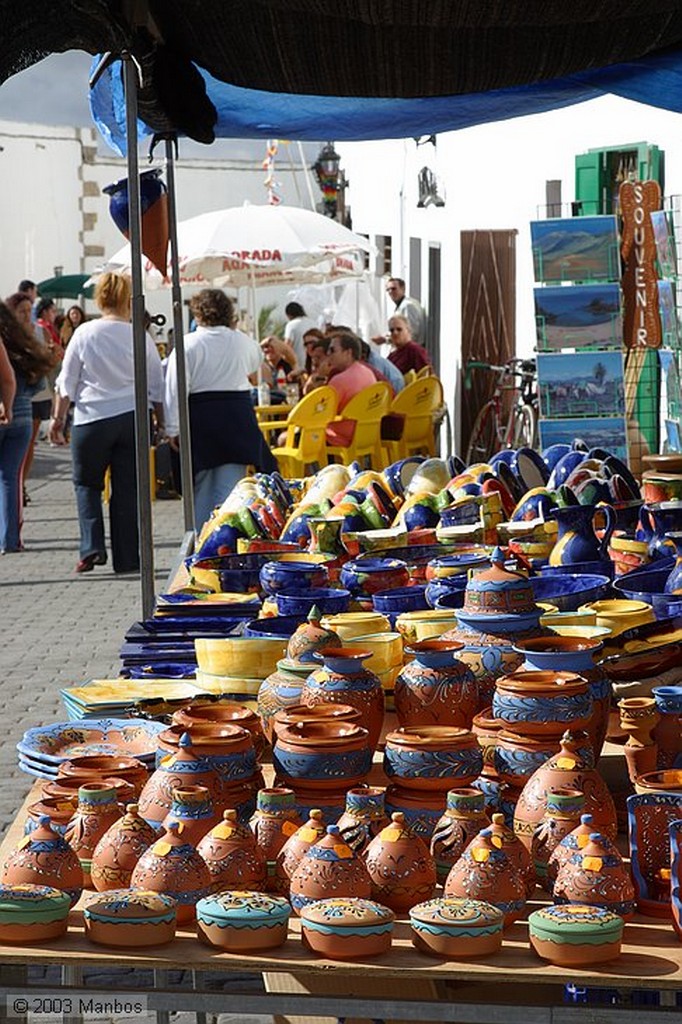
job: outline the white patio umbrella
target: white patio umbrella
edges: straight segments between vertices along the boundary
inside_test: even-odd
[[[363,276],[364,262],[361,253],[374,251],[366,238],[351,231],[335,220],[302,208],[290,206],[253,205],[246,203],[242,206],[213,211],[179,222],[177,226],[180,284],[203,287],[285,285],[322,282]],[[102,270],[124,270],[130,268],[130,246],[126,245],[107,261]],[[149,261],[144,260],[144,283],[149,290],[170,284]]]

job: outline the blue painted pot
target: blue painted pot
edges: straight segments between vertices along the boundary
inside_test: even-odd
[[[459,608],[463,607],[467,578],[465,574],[431,580],[426,586],[425,595],[426,602],[431,609],[449,607]],[[441,599],[452,598],[452,603],[441,604]]]
[[[519,670],[497,680],[492,703],[493,716],[504,723],[506,729],[521,732],[530,736],[543,735],[549,732],[560,735],[567,727],[575,730],[584,729],[589,724],[593,708],[593,704],[587,680],[568,672],[529,670]]]
[[[216,575],[219,585],[219,591],[227,593],[250,593],[260,591],[260,581],[259,576],[262,566],[272,559],[272,553],[256,553],[254,554],[215,556],[190,559],[189,564],[190,573],[194,570],[198,571],[209,570]]]
[[[285,785],[302,789],[338,789],[345,786],[357,786],[366,780],[372,765],[372,751],[369,744],[369,735],[367,730],[352,723],[323,721],[298,723],[278,730],[273,748],[273,763],[277,778],[283,780]]]
[[[574,611],[583,604],[607,597],[611,587],[611,581],[607,575],[556,573],[548,570],[540,576],[530,578],[535,600],[539,602],[546,602],[555,605],[559,611]]]
[[[480,774],[483,767],[483,753],[474,734],[465,729],[433,725],[404,727],[387,734],[384,755],[384,771],[388,778],[403,788],[425,790],[440,790],[445,794],[450,788],[470,785]]]
[[[349,590],[325,588],[319,587],[308,593],[300,593],[278,592],[275,596],[278,611],[281,616],[297,617],[301,620],[307,619],[312,608],[316,606],[322,614],[337,614],[347,612],[351,597]]]
[[[388,558],[363,557],[345,563],[340,572],[340,583],[355,597],[361,599],[370,599],[374,593],[389,589],[406,586],[409,581],[409,571],[406,563],[396,558]]]
[[[246,623],[243,636],[248,637],[282,637],[289,638],[296,630],[301,623],[301,618],[297,615],[289,616],[276,616],[259,619],[254,619]]]
[[[616,514],[610,505],[599,505],[599,513],[606,516],[606,526],[600,539],[596,536],[594,522],[596,508],[589,504],[553,508],[550,516],[558,522],[558,538],[550,556],[550,565],[568,565],[576,563],[603,561],[610,565],[608,545],[616,523]]]
[[[259,576],[262,589],[269,595],[274,595],[279,592],[292,593],[308,592],[311,588],[324,587],[328,577],[327,571],[323,564],[302,561],[273,561],[267,562],[262,566]]]
[[[425,610],[429,607],[425,594],[426,587],[418,585],[414,585],[379,591],[372,595],[372,603],[375,610],[385,615],[393,621],[397,615],[406,612]]]

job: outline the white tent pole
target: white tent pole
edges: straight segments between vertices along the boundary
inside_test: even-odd
[[[316,204],[310,178],[310,174],[303,150],[302,143],[298,140],[297,145],[306,184],[310,206],[310,208],[314,213],[316,210]]]

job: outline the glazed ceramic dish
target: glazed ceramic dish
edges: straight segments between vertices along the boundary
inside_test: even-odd
[[[540,957],[558,966],[587,967],[612,960],[620,955],[624,921],[619,915],[599,907],[577,904],[566,904],[545,907],[533,913],[528,917],[530,944]]]
[[[0,942],[23,944],[48,941],[65,934],[70,906],[70,897],[58,889],[47,886],[28,884],[2,884],[0,888]]]
[[[577,610],[579,606],[605,597],[611,587],[609,576],[593,574],[581,575],[570,573],[553,574],[548,570],[542,575],[531,579],[533,593],[536,601],[547,601],[554,605],[560,612],[573,611]]]
[[[162,724],[152,721],[131,721],[127,719],[103,719],[80,723],[76,725],[72,722],[55,724],[50,726],[33,728],[26,731],[17,746],[19,753],[32,761],[57,766],[64,761],[80,756],[99,755],[129,755],[142,760],[153,761],[156,746],[155,737],[163,728]]]
[[[132,949],[161,945],[173,940],[176,928],[176,901],[168,895],[148,890],[119,889],[96,894],[87,898],[83,908],[85,934],[92,943],[108,946]]]
[[[310,950],[330,959],[341,960],[365,959],[380,955],[390,949],[393,929],[394,913],[386,907],[369,899],[346,897],[319,900],[301,909],[301,925],[303,942]]]
[[[281,897],[263,893],[234,890],[212,894],[198,901],[196,908],[198,937],[204,943],[232,952],[256,952],[276,947],[283,944],[287,938],[288,924],[291,908],[287,900]]]
[[[413,944],[420,952],[448,959],[472,958],[490,955],[497,952],[501,948],[504,919],[502,910],[484,901],[462,898],[450,898],[444,897],[430,900],[414,906],[410,911]]]

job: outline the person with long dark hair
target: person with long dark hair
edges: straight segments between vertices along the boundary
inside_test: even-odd
[[[22,551],[21,531],[23,519],[22,484],[22,465],[32,437],[32,395],[37,392],[53,364],[53,357],[19,321],[8,304],[0,302],[0,338],[13,369],[16,387],[11,409],[5,416],[6,422],[0,421],[0,554]],[[26,300],[30,306],[30,299],[26,295]]]

